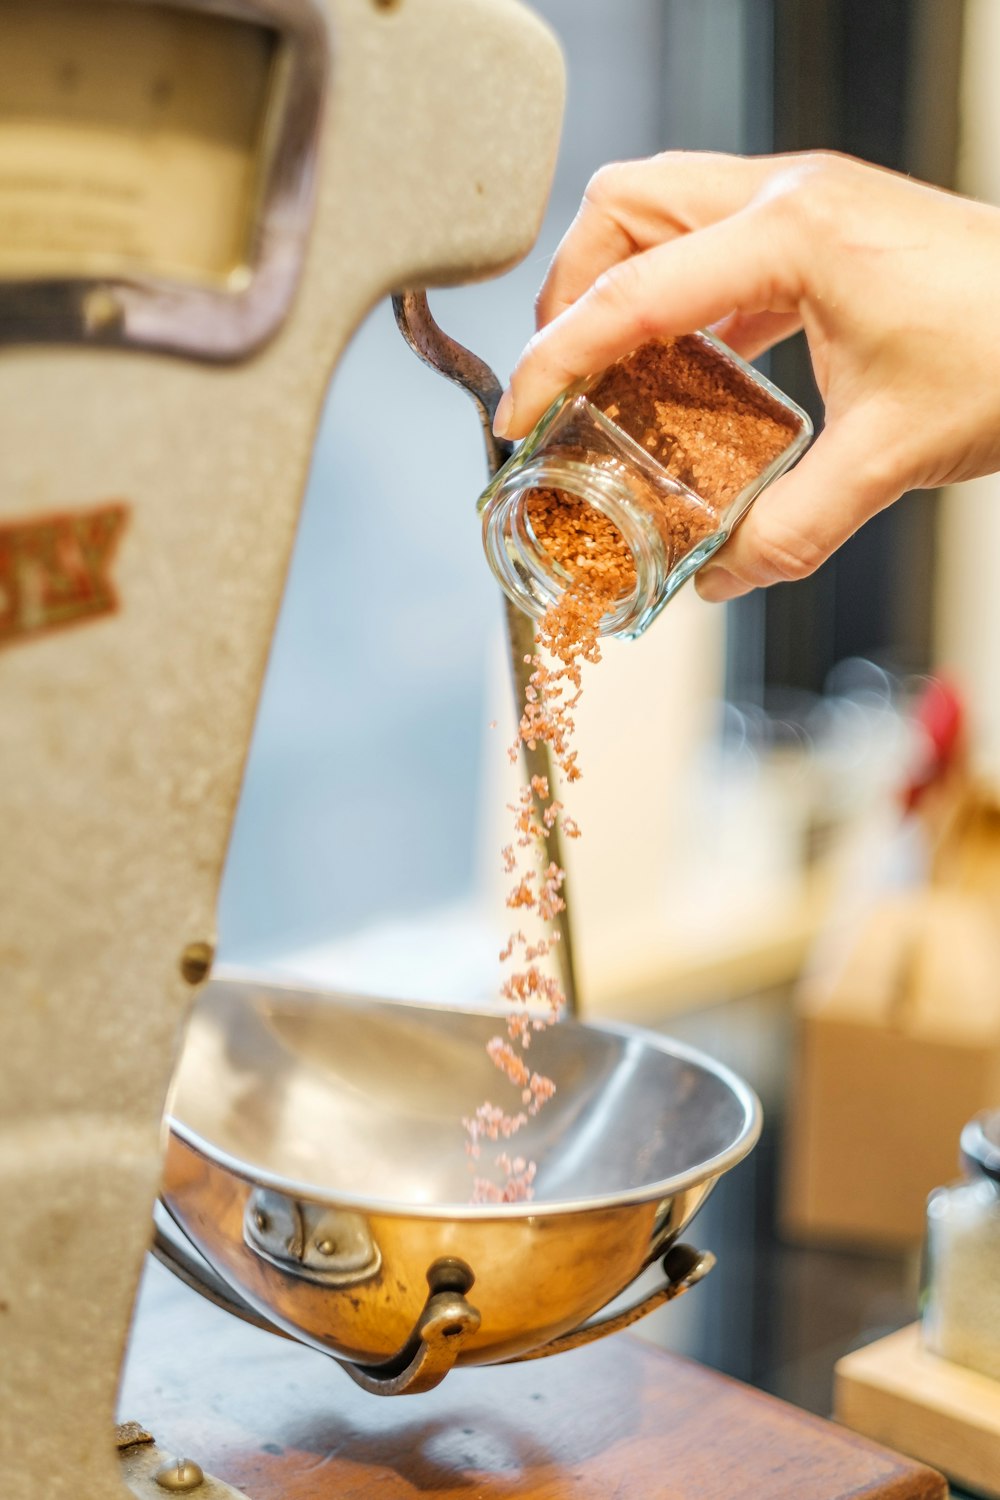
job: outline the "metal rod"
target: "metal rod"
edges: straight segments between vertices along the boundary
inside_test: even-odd
[[[514,450],[511,444],[494,436],[492,422],[503,389],[491,366],[441,330],[431,314],[425,293],[409,291],[392,297],[395,319],[406,342],[422,361],[470,394],[477,407],[482,428],[489,474],[492,478]],[[510,667],[515,695],[515,711],[520,716],[532,669],[529,661],[535,651],[534,621],[505,598],[506,633]],[[579,1008],[567,879],[562,891],[565,907],[554,921],[559,938],[556,950],[557,966],[569,1016],[578,1016]],[[555,768],[548,744],[539,742],[533,751],[522,745],[522,754],[528,780],[541,775],[551,787],[555,786]],[[543,835],[547,858],[565,871],[565,846],[557,823]],[[541,798],[534,797],[537,822],[543,827]]]

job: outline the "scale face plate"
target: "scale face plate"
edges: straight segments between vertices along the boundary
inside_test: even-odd
[[[8,0],[0,9],[0,343],[45,341],[131,344],[223,360],[248,353],[280,325],[297,280],[309,226],[315,158],[329,53],[325,20],[308,0]]]
[[[14,0],[3,19],[4,45],[0,55],[0,271],[6,277],[79,274],[126,275],[140,270],[164,276],[225,281],[247,266],[255,177],[276,38],[273,32],[232,19],[163,8]]]

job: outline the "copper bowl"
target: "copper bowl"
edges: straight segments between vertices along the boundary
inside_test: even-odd
[[[196,1006],[174,1083],[162,1200],[179,1235],[161,1235],[160,1252],[182,1275],[234,1311],[339,1358],[359,1381],[374,1390],[427,1388],[452,1364],[484,1364],[554,1352],[628,1323],[698,1280],[712,1260],[678,1247],[679,1238],[720,1177],[749,1152],[760,1134],[760,1106],[753,1092],[725,1067],[657,1033],[567,1021],[535,1036],[531,1064],[557,1081],[557,1094],[517,1137],[517,1151],[539,1164],[533,1201],[507,1205],[471,1204],[471,1173],[461,1121],[485,1099],[509,1089],[485,1054],[485,1044],[502,1026],[501,1015],[327,993],[231,976],[208,984]],[[611,1318],[589,1322],[658,1258],[667,1256],[662,1285]]]

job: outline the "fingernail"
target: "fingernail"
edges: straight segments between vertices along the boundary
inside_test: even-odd
[[[514,407],[512,394],[509,387],[503,394],[497,407],[493,423],[493,433],[499,437],[508,437],[512,424]]]
[[[734,597],[739,593],[745,591],[745,585],[732,573],[720,564],[708,564],[698,571],[695,578],[696,590],[701,598],[709,602],[723,602]]]

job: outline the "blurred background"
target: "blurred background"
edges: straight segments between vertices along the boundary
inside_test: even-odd
[[[844,1348],[915,1314],[914,1214],[897,1237],[816,1221],[800,1203],[797,1232],[781,1233],[782,1131],[808,1132],[786,1095],[796,1071],[794,1022],[803,967],[813,963],[850,869],[866,868],[876,889],[921,881],[927,869],[903,806],[936,753],[953,758],[954,736],[919,707],[929,673],[946,671],[962,716],[965,778],[989,773],[1000,750],[1000,708],[992,688],[1000,625],[991,559],[1000,554],[997,482],[989,479],[953,495],[914,494],[876,520],[814,577],[718,610],[684,591],[643,641],[609,646],[581,704],[579,820],[585,830],[570,871],[586,1012],[663,1026],[735,1064],[763,1094],[770,1126],[760,1151],[721,1188],[697,1228],[721,1255],[713,1297],[692,1297],[646,1331],[817,1409],[829,1409],[832,1358]],[[500,601],[482,555],[474,503],[486,479],[476,415],[467,398],[415,361],[383,305],[360,328],[330,391],[228,864],[220,915],[222,958],[373,992],[465,1002],[491,999],[497,982],[496,941],[504,926],[500,859],[512,711],[504,667]],[[444,327],[507,375],[532,328],[532,296],[594,170],[604,162],[678,147],[747,152],[833,147],[1000,203],[1000,123],[993,82],[1000,59],[1000,6],[991,0],[537,0],[566,48],[569,94],[562,150],[549,212],[533,256],[501,281],[434,294],[431,306]],[[804,350],[796,340],[772,354],[767,373],[821,420]],[[944,1152],[954,1163],[957,1137],[943,1124]],[[955,1103],[956,1117],[980,1103],[967,1091]]]
[[[382,959],[389,927],[416,920],[431,963],[435,930],[444,932],[459,992],[490,987],[461,940],[463,926],[494,897],[495,783],[502,760],[487,725],[510,714],[500,656],[498,600],[482,558],[474,505],[485,478],[476,416],[465,396],[413,361],[384,305],[371,314],[337,373],[317,444],[309,493],[252,753],[223,896],[220,937],[227,959],[258,962],[319,946],[329,950],[375,927]],[[975,590],[950,588],[950,550],[969,566],[963,538],[980,532],[974,498],[958,501],[950,549],[951,508],[920,494],[875,520],[813,579],[713,611],[686,593],[648,642],[608,650],[612,664],[591,692],[623,700],[612,722],[597,708],[588,718],[581,759],[596,784],[606,757],[628,759],[632,814],[615,803],[611,782],[586,788],[587,835],[596,852],[633,871],[628,940],[658,942],[650,928],[689,928],[698,911],[676,913],[676,885],[691,890],[692,863],[707,862],[713,928],[718,927],[720,879],[736,921],[741,887],[796,878],[815,823],[843,812],[816,799],[860,799],[867,789],[853,764],[819,793],[801,765],[789,797],[788,752],[805,743],[833,759],[847,754],[821,695],[852,695],[851,658],[871,661],[894,678],[925,671],[940,653],[974,685],[990,677],[976,612],[988,607]],[[963,158],[964,182],[989,193],[977,112],[989,106],[975,73],[982,50],[968,46],[963,113],[963,15],[989,29],[991,7],[892,0],[620,0],[542,0],[567,53],[570,98],[552,203],[535,254],[501,281],[436,294],[439,321],[506,375],[532,329],[532,296],[593,171],[604,162],[679,147],[741,151],[835,147],[952,186]],[[770,374],[820,418],[803,350],[796,341],[772,355]],[[400,985],[424,987],[408,924]],[[765,785],[772,749],[782,761],[780,794]],[[889,692],[889,681],[860,669],[861,691]],[[726,770],[704,758],[728,743],[738,749]],[[603,979],[594,973],[590,998],[602,998]],[[992,694],[975,707],[988,720]]]

